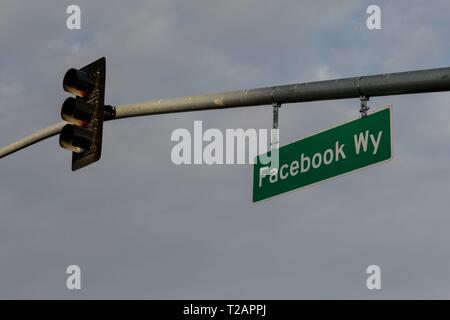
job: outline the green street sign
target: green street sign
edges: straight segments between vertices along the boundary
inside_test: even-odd
[[[271,167],[270,163],[265,163],[267,158],[271,157],[271,152],[258,156],[255,162],[253,176],[253,202],[257,202],[283,193],[325,180],[391,159],[392,155],[391,134],[391,108],[389,107],[365,117],[346,123],[279,148],[279,165]]]

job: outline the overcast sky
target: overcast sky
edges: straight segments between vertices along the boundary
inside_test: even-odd
[[[172,131],[178,128],[193,129],[193,120],[203,120],[204,128],[270,128],[272,111],[270,106],[166,115],[116,121],[105,124],[102,161],[79,171],[70,172],[71,153],[60,148],[56,137],[0,160],[0,298],[135,298],[166,299],[433,298],[450,298],[450,93],[373,98],[368,105],[374,110],[393,104],[394,161],[383,164],[257,204],[252,204],[252,169],[251,165],[175,166],[170,159]],[[450,2],[446,0],[356,1],[238,0],[206,1],[156,0],[144,1],[0,1],[0,145],[4,145],[60,120],[60,106],[68,94],[62,90],[62,78],[69,67],[81,67],[102,56],[107,58],[106,103],[116,105],[157,99],[342,77],[450,66],[449,22]],[[285,105],[280,111],[281,145],[358,117],[358,99]],[[82,291],[66,290],[66,266],[74,264],[82,267]],[[382,291],[366,289],[366,267],[374,263],[382,267]],[[382,9],[382,31],[366,29],[366,7],[377,3]],[[78,3],[82,12],[82,30],[66,29],[66,7]]]

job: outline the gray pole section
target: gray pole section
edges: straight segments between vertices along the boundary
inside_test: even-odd
[[[35,133],[31,134],[20,140],[6,146],[0,149],[0,159],[8,155],[23,149],[36,143],[51,137],[58,134],[67,123],[62,121],[52,125],[48,127],[35,132]]]
[[[450,68],[434,69],[357,77],[278,86],[236,91],[198,96],[193,96],[170,99],[158,100],[115,107],[115,117],[105,113],[105,120],[111,120],[124,118],[169,113],[180,112],[267,105],[277,103],[281,104],[314,101],[331,100],[368,97],[450,91]],[[60,122],[38,131],[14,143],[0,149],[0,159],[6,156],[59,133],[66,122]]]
[[[267,105],[278,103],[282,104],[315,101],[345,99],[352,98],[396,95],[446,91],[450,91],[450,68],[434,69],[357,77],[278,86],[236,91],[200,96],[193,96],[171,99],[160,100],[120,106],[116,110],[116,118],[123,118],[168,113],[228,108]]]

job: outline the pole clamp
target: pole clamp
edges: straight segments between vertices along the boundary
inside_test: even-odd
[[[115,119],[116,115],[116,107],[109,105],[104,105],[104,120],[111,120]]]
[[[274,147],[278,148],[279,144],[279,110],[281,106],[281,104],[277,102],[273,102],[273,120],[271,136],[271,149]]]
[[[361,96],[360,99],[360,108],[359,112],[361,113],[361,117],[363,118],[367,116],[368,111],[370,108],[368,106],[368,101],[371,99],[367,96]]]

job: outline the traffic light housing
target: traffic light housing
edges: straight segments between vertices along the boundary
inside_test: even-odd
[[[61,113],[61,118],[69,123],[62,129],[59,140],[61,147],[72,151],[72,171],[82,168],[99,160],[101,156],[103,126],[105,107],[104,103],[106,62],[104,57],[78,70],[73,68],[69,69],[64,76],[63,84],[64,90],[75,95],[66,99],[62,106]]]

